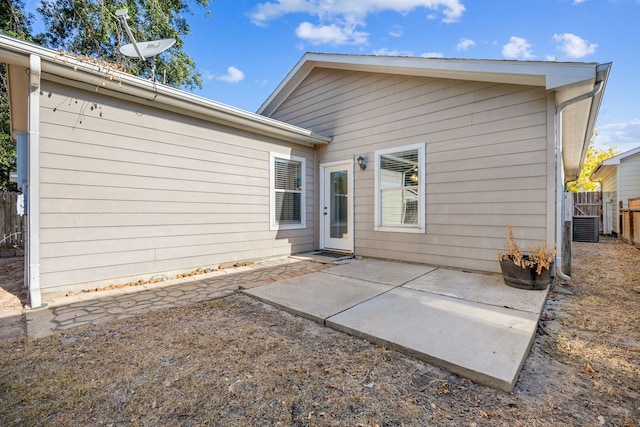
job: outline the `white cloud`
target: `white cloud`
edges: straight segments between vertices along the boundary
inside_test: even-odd
[[[466,10],[463,4],[458,0],[426,1],[416,3],[425,3],[424,6],[430,9],[439,9],[439,7],[444,7],[442,12],[445,17],[441,20],[446,23],[450,23],[457,22]]]
[[[227,74],[215,77],[217,80],[224,81],[232,84],[237,83],[243,80],[245,76],[243,72],[234,66],[227,67]]]
[[[502,54],[505,59],[531,59],[534,57],[531,50],[531,46],[526,39],[521,38],[512,36],[509,43],[503,46],[502,50]]]
[[[640,118],[636,118],[628,122],[616,123],[598,126],[597,125],[598,135],[596,139],[596,144],[600,146],[605,145],[614,146],[623,152],[633,149],[640,146]]]
[[[553,40],[559,43],[558,49],[566,54],[569,58],[574,59],[581,58],[594,53],[598,45],[596,44],[590,44],[585,40],[578,36],[570,33],[565,33],[563,34],[556,34],[553,36]]]
[[[304,14],[316,17],[319,21],[316,25],[305,21],[299,25],[296,34],[316,44],[324,43],[337,44],[361,44],[366,43],[368,34],[358,30],[366,25],[366,17],[371,14],[390,11],[405,14],[420,8],[427,9],[437,14],[442,22],[449,23],[458,21],[466,9],[460,0],[370,0],[366,1],[326,0],[275,0],[258,4],[250,14],[251,21],[256,25],[263,26],[269,22],[288,14]],[[389,34],[397,38],[398,31],[392,30]]]
[[[363,18],[370,14],[387,11],[394,11],[400,13],[407,13],[415,9],[424,8],[434,11],[442,11],[442,22],[456,22],[462,15],[466,9],[460,0],[385,0],[353,1],[318,0],[276,0],[272,2],[259,3],[250,15],[252,22],[256,24],[264,24],[269,21],[291,13],[305,13],[325,19],[331,16]]]
[[[391,50],[386,48],[382,48],[382,49],[375,50],[374,49],[373,54],[379,56],[413,56],[413,53],[411,51],[403,50]]]
[[[420,55],[421,57],[426,58],[444,58],[444,54],[440,52],[428,52]]]
[[[472,40],[467,38],[464,38],[460,40],[460,41],[457,45],[456,49],[459,51],[465,51],[469,49],[469,47],[477,46],[476,45],[475,41]]]
[[[295,31],[298,37],[316,45],[321,44],[341,45],[346,44],[362,44],[367,42],[368,33],[364,32],[356,31],[354,26],[346,26],[342,27],[336,24],[316,26],[307,22],[302,22]]]
[[[403,36],[403,27],[398,25],[394,25],[388,32],[388,33],[390,36],[398,38]]]
[[[575,5],[585,2],[587,0],[574,0],[572,4]]]
[[[200,72],[200,73],[204,81],[210,81],[215,79],[216,77],[214,74],[207,70],[204,70]]]

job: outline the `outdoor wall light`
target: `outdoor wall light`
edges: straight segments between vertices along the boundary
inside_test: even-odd
[[[365,162],[365,158],[362,156],[358,156],[356,160],[357,160],[359,166],[362,171],[366,170],[366,166],[367,166]]]

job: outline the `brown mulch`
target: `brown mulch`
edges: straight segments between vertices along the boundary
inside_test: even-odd
[[[640,251],[615,239],[604,239],[598,244],[574,243],[574,260],[571,284],[557,284],[546,306],[536,340],[512,395],[484,387],[419,361],[279,311],[240,295],[194,306],[171,309],[96,327],[79,329],[37,340],[16,340],[0,344],[0,425],[15,426],[119,425],[322,426],[640,426],[640,294],[633,290],[640,285]]]

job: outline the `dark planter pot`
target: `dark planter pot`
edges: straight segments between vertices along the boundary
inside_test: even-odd
[[[553,261],[551,264],[549,269],[543,269],[540,275],[536,273],[535,268],[523,268],[514,264],[512,260],[501,260],[500,264],[502,271],[505,284],[515,288],[531,290],[545,290],[550,284],[552,279],[551,272],[553,269]]]

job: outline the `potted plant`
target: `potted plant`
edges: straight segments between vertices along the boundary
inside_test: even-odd
[[[551,282],[552,277],[551,273],[556,252],[555,248],[552,250],[547,249],[546,246],[537,247],[531,246],[530,253],[525,254],[519,245],[514,241],[512,228],[509,226],[507,237],[507,253],[498,253],[498,258],[502,271],[505,284],[517,288],[535,290],[544,290]]]

